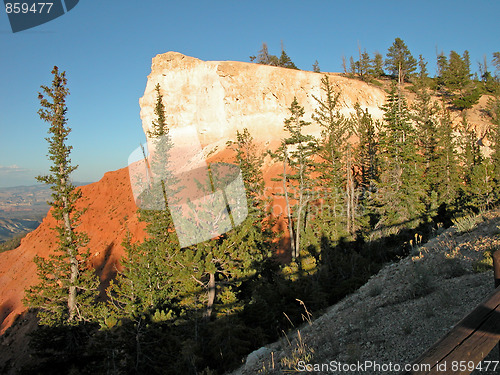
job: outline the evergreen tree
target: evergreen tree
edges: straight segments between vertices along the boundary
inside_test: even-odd
[[[173,277],[176,283],[176,287],[180,294],[178,305],[184,309],[192,312],[187,316],[195,320],[199,311],[204,311],[203,316],[207,320],[240,312],[244,305],[244,300],[240,298],[242,285],[254,276],[262,260],[268,257],[272,248],[271,241],[273,237],[271,229],[272,223],[265,218],[269,213],[266,207],[267,203],[264,198],[264,186],[261,168],[263,161],[263,157],[258,155],[253,139],[246,128],[243,133],[237,132],[237,140],[228,144],[236,153],[236,159],[241,171],[246,190],[248,214],[241,224],[229,231],[211,240],[202,242],[184,249],[176,255],[175,260],[177,274]],[[197,214],[204,220],[204,216],[213,220],[218,220],[216,212],[207,207],[201,207]],[[224,172],[225,165],[212,164],[210,168],[219,179]]]
[[[453,124],[451,118],[450,112],[443,103],[438,114],[438,121],[436,125],[437,147],[434,162],[434,168],[432,171],[432,178],[429,179],[431,191],[435,191],[437,195],[437,204],[440,206],[444,204],[447,206],[453,204],[456,198],[459,184],[457,152],[457,141],[453,129]]]
[[[352,132],[350,122],[340,113],[339,102],[341,91],[336,92],[330,82],[327,75],[321,81],[322,98],[312,97],[318,102],[318,107],[313,115],[313,119],[322,129],[317,153],[320,159],[315,168],[319,178],[321,190],[325,196],[325,204],[329,209],[321,213],[330,217],[330,229],[334,231],[337,224],[344,225],[348,233],[352,231],[354,222],[354,209],[353,180],[348,178],[352,176],[351,160],[347,157],[348,139]]]
[[[315,60],[315,61],[312,67],[313,67],[313,72],[319,73],[321,72],[319,64],[317,60]]]
[[[495,99],[490,100],[488,104],[488,113],[492,126],[490,129],[490,136],[492,141],[492,145],[493,153],[491,154],[492,172],[493,180],[492,178],[493,188],[494,192],[496,201],[500,200],[500,97],[496,95]]]
[[[470,71],[470,67],[465,58],[467,55],[467,51],[464,52],[464,56],[462,58],[456,51],[451,51],[446,69],[444,72],[444,81],[447,87],[452,90],[459,90],[466,86],[470,81],[471,74]]]
[[[410,114],[404,97],[394,84],[388,96],[387,103],[381,108],[384,112],[384,119],[382,128],[379,134],[382,170],[376,198],[381,218],[381,224],[386,226],[397,225],[414,220],[424,212],[425,205],[423,203],[425,190],[422,184],[422,172],[419,167],[421,163],[417,154],[418,144],[414,128],[411,123]]]
[[[419,55],[418,66],[419,66],[419,70],[417,78],[417,84],[416,82],[417,87],[421,88],[425,88],[429,86],[429,79],[427,69],[427,63],[422,56],[423,55]]]
[[[448,67],[448,60],[446,56],[445,56],[443,52],[441,52],[437,57],[437,77],[438,89],[440,89],[444,88],[446,84],[445,81],[446,74]]]
[[[494,76],[492,74],[488,69],[486,54],[483,57],[483,63],[480,62],[478,63],[479,67],[480,78],[483,84],[484,90],[487,92],[491,93],[495,93],[495,92],[497,88],[497,83]]]
[[[269,65],[274,66],[279,66],[279,59],[277,56],[269,54],[267,43],[263,42],[262,47],[257,56],[250,56],[250,60],[253,62],[254,61],[259,64]]]
[[[81,196],[81,190],[76,190],[70,179],[71,174],[78,166],[71,166],[70,153],[73,147],[66,144],[68,136],[71,130],[67,125],[67,114],[66,98],[69,93],[66,76],[55,66],[52,72],[54,76],[51,87],[41,86],[43,92],[38,95],[42,107],[38,112],[40,118],[50,124],[49,131],[51,137],[47,139],[49,146],[48,157],[54,163],[50,168],[51,174],[37,177],[38,181],[51,185],[52,193],[52,214],[57,221],[58,245],[55,254],[51,254],[47,260],[36,255],[35,261],[40,282],[26,291],[24,302],[31,308],[37,308],[41,325],[61,325],[94,320],[96,311],[93,306],[96,302],[99,283],[89,259],[91,254],[85,247],[88,241],[86,234],[76,230],[79,218],[82,212],[77,210],[76,203]]]
[[[110,298],[112,308],[119,317],[126,317],[132,319],[141,319],[142,314],[153,314],[157,311],[163,311],[171,313],[172,301],[177,294],[173,280],[175,271],[172,265],[175,261],[174,256],[178,250],[179,246],[172,217],[168,207],[167,194],[173,198],[179,181],[174,177],[169,165],[170,153],[172,146],[165,114],[165,109],[159,83],[155,88],[157,96],[154,112],[156,117],[152,124],[152,129],[147,133],[150,140],[151,154],[151,161],[148,165],[151,179],[140,197],[143,208],[138,211],[140,221],[145,222],[148,237],[143,243],[135,244],[125,241],[126,256],[122,261],[123,270],[111,284],[108,294]]]
[[[401,84],[415,71],[417,62],[416,61],[411,54],[408,48],[402,39],[396,38],[392,46],[388,49],[387,58],[384,65],[388,68],[392,75],[398,77],[398,83]]]
[[[283,47],[282,50],[279,60],[279,62],[278,66],[286,68],[294,69],[298,70],[298,69],[295,64],[294,64],[290,58],[286,53]]]
[[[264,155],[260,155],[254,142],[253,138],[246,127],[242,132],[237,131],[236,136],[236,141],[228,141],[227,144],[232,150],[236,152],[236,160],[242,172],[243,179],[245,184],[247,199],[250,203],[250,207],[259,207],[259,211],[264,211],[265,207],[263,197],[265,185],[262,174],[262,168],[264,159]]]
[[[356,153],[356,163],[360,172],[359,184],[363,193],[374,189],[375,184],[378,180],[380,172],[379,167],[378,142],[378,138],[377,134],[381,124],[374,121],[367,109],[363,110],[358,102],[354,105],[355,113],[351,117],[351,121],[353,129],[359,140]]]
[[[459,203],[462,208],[475,209],[486,206],[491,202],[492,197],[491,193],[492,185],[492,168],[490,163],[484,157],[481,148],[478,135],[474,127],[468,121],[464,111],[459,129],[460,135],[460,149],[461,151],[459,155],[462,168],[461,178],[463,182],[460,191]]]
[[[418,141],[418,146],[421,156],[419,159],[422,164],[420,167],[423,172],[422,186],[426,189],[427,195],[425,201],[427,214],[431,216],[433,211],[437,210],[438,204],[438,193],[435,189],[439,180],[441,180],[441,171],[438,167],[436,162],[438,157],[438,134],[437,130],[439,121],[437,116],[439,109],[438,103],[432,101],[431,96],[425,86],[420,86],[417,92],[417,96],[412,108],[412,118],[414,122]]]
[[[311,198],[312,189],[311,172],[313,148],[314,140],[312,136],[304,134],[304,128],[311,124],[302,119],[304,115],[304,108],[300,106],[295,97],[290,108],[290,117],[284,120],[284,127],[290,136],[283,140],[281,147],[272,156],[276,159],[283,162],[284,167],[284,171],[281,175],[283,182],[284,193],[287,204],[288,222],[292,248],[292,256],[298,259],[300,252],[300,240],[303,229],[303,223],[307,213],[307,208]],[[289,200],[293,200],[296,203],[292,206]],[[292,167],[288,173],[286,166]]]
[[[471,79],[469,54],[466,50],[461,57],[456,51],[451,51],[448,61],[442,55],[438,58],[439,72],[440,76],[439,81],[446,89],[445,94],[450,97],[450,100],[453,105],[459,109],[464,109],[471,108],[479,99],[481,94],[479,90]]]
[[[364,53],[360,53],[360,59],[358,64],[359,66],[359,73],[362,79],[366,81],[368,79],[372,69],[371,64],[371,60],[368,53],[364,49]]]
[[[359,172],[357,178],[357,189],[359,197],[359,217],[358,221],[363,229],[368,229],[371,221],[371,217],[375,215],[375,211],[373,205],[373,196],[376,192],[376,187],[379,181],[380,170],[378,133],[380,128],[380,124],[374,121],[367,109],[363,110],[357,102],[354,107],[355,113],[351,115],[351,121],[354,132],[359,140],[354,152],[355,168]]]
[[[382,54],[376,52],[373,59],[371,63],[371,75],[377,78],[384,76],[384,72],[383,65],[384,65],[383,58]]]

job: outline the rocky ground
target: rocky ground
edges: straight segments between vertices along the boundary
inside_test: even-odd
[[[251,354],[243,366],[232,375],[260,374],[312,373],[321,374],[391,374],[397,371],[382,371],[366,368],[361,371],[306,371],[305,364],[353,363],[369,361],[381,365],[411,363],[473,309],[493,291],[493,273],[491,269],[479,270],[485,252],[500,248],[500,209],[471,219],[478,221],[474,230],[460,233],[456,226],[446,230],[423,246],[414,246],[413,254],[397,263],[389,264],[357,291],[329,309],[319,317],[311,316],[304,309],[305,324],[294,332],[283,336],[281,340]],[[486,359],[493,361],[499,361],[497,346]],[[500,363],[496,371],[474,371],[478,374],[499,374]]]

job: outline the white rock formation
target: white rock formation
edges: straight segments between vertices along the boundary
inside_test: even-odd
[[[290,115],[288,110],[295,95],[305,110],[305,119],[309,121],[318,103],[312,96],[321,97],[320,82],[324,74],[262,65],[251,63],[227,61],[204,61],[175,52],[170,52],[153,57],[151,70],[144,95],[140,100],[142,124],[145,132],[149,129],[154,118],[154,109],[156,98],[155,85],[160,84],[166,110],[168,125],[174,128],[195,125],[203,146],[217,144],[222,147],[228,139],[233,139],[237,131],[247,127],[252,135],[258,142],[277,141],[284,136],[283,121]],[[385,102],[385,93],[380,89],[360,81],[346,78],[336,74],[328,74],[332,83],[342,90],[342,111],[347,114],[352,111],[355,102],[359,101],[362,108],[367,108],[374,118],[381,118],[382,114],[380,107]],[[312,134],[319,134],[319,127],[313,123],[307,131]]]

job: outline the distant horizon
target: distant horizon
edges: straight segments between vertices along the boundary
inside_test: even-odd
[[[6,186],[0,185],[0,190],[8,190],[18,188],[22,188],[41,187],[45,187],[49,189],[52,187],[42,182],[38,182],[34,181],[36,182],[35,184],[27,185],[22,185]],[[98,182],[100,180],[95,180],[97,181],[72,181],[72,182],[76,187],[85,186],[94,183]]]

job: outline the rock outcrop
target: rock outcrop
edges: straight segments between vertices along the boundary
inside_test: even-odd
[[[246,127],[258,142],[270,142],[277,141],[284,136],[283,121],[290,115],[288,110],[295,96],[305,110],[305,119],[309,121],[318,105],[313,96],[322,98],[321,81],[324,74],[242,62],[224,61],[204,61],[175,52],[169,52],[155,56],[152,61],[152,70],[149,76],[144,95],[140,100],[143,128],[145,132],[150,129],[154,116],[154,108],[156,100],[155,86],[159,83],[163,97],[169,126],[174,127],[196,126],[202,146],[220,144],[234,137],[237,130],[241,131]],[[349,79],[337,74],[329,74],[330,82],[342,91],[341,101],[343,114],[351,112],[355,103],[359,102],[362,108],[367,108],[374,118],[379,118],[383,115],[379,107],[385,103],[385,91],[358,80]],[[319,128],[313,123],[308,130],[311,134],[319,134]]]

